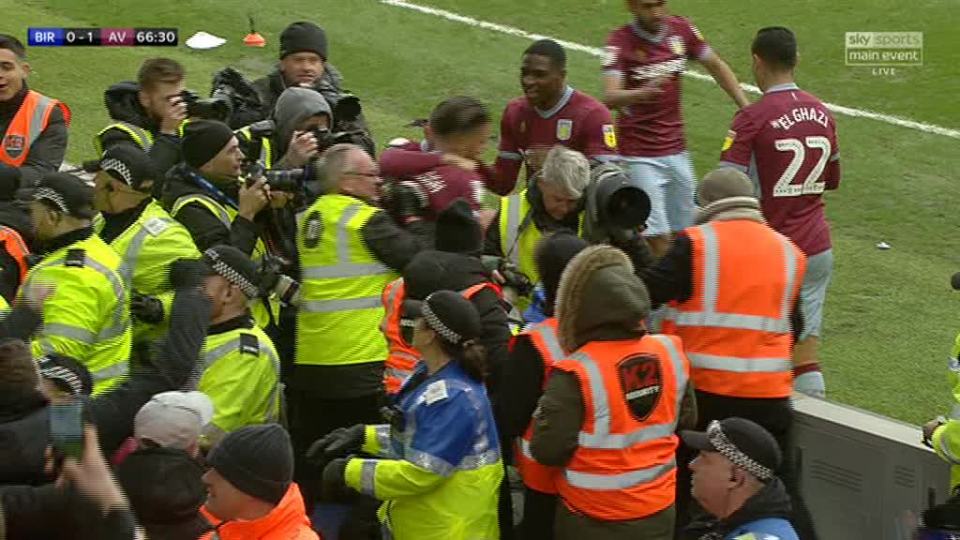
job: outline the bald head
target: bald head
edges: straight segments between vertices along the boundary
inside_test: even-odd
[[[728,167],[722,167],[707,174],[699,184],[697,191],[697,200],[700,206],[706,206],[719,200],[735,197],[745,197],[756,198],[754,183],[747,175],[736,169]]]

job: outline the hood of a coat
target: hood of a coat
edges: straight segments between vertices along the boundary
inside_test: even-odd
[[[290,87],[283,91],[277,100],[273,113],[273,118],[276,128],[277,136],[278,156],[282,156],[286,151],[294,131],[300,123],[311,117],[326,114],[330,119],[329,125],[333,126],[333,118],[330,106],[325,98],[318,92],[310,88]]]
[[[45,404],[20,417],[0,423],[0,484],[24,484],[35,485],[45,482],[44,466],[45,462],[45,450],[49,443],[49,420],[48,408]]]
[[[559,322],[558,333],[560,344],[566,352],[572,352],[587,342],[607,335],[610,340],[615,336],[635,334],[641,331],[643,319],[649,314],[650,306],[649,294],[644,284],[634,273],[633,266],[628,256],[620,250],[607,245],[598,245],[585,248],[571,260],[562,274],[557,292],[556,313]]]
[[[138,95],[140,88],[136,82],[128,81],[123,81],[110,86],[104,93],[104,102],[111,119],[121,121],[148,128],[154,124],[139,102]]]

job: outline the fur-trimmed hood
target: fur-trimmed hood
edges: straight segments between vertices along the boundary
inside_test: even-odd
[[[584,249],[571,260],[562,274],[556,300],[556,312],[559,323],[558,334],[561,347],[568,353],[574,351],[589,341],[622,339],[642,334],[642,321],[649,314],[650,308],[649,294],[643,282],[635,275],[633,266],[629,258],[622,250],[606,245],[598,245]]]

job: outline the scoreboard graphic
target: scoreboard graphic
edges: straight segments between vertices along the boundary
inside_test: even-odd
[[[177,28],[82,28],[30,27],[28,31],[28,45],[35,47],[92,46],[177,46],[179,41],[179,33]]]

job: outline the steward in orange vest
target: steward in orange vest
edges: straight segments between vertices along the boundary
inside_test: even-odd
[[[19,40],[7,34],[0,34],[0,69],[4,74],[3,79],[4,85],[0,90],[0,177],[4,169],[11,168],[19,169],[20,187],[31,187],[37,183],[44,172],[52,172],[58,170],[63,161],[67,144],[67,128],[70,122],[70,110],[65,104],[29,89],[25,80],[30,72],[30,66],[26,61],[25,49]]]
[[[540,276],[544,294],[543,312],[548,318],[537,324],[530,325],[511,341],[508,359],[504,368],[502,400],[500,408],[500,434],[506,440],[515,442],[515,464],[525,485],[523,515],[520,525],[520,538],[553,538],[554,522],[557,501],[555,479],[560,469],[542,465],[531,457],[529,446],[533,431],[531,419],[555,363],[563,359],[564,355],[556,335],[557,321],[554,316],[556,294],[562,272],[573,257],[588,246],[587,242],[571,232],[559,232],[542,238],[534,250],[534,260]]]
[[[794,419],[790,399],[793,388],[792,344],[803,327],[798,305],[798,296],[806,268],[806,256],[787,238],[766,225],[762,217],[751,180],[744,173],[727,167],[708,173],[698,187],[698,224],[679,233],[667,254],[654,267],[638,271],[652,293],[653,304],[668,303],[661,331],[681,337],[692,366],[692,380],[697,392],[698,430],[704,430],[710,421],[736,416],[755,421],[776,437],[786,458],[779,474],[794,498],[800,521],[804,521],[805,508],[795,491],[791,454],[786,442]],[[689,498],[688,475],[684,469],[678,490],[679,527],[685,523],[683,511]],[[804,371],[819,370],[819,365],[804,366]]]
[[[614,247],[602,245],[587,248],[574,257],[562,275],[557,300],[558,335],[560,346],[570,354],[556,365],[534,417],[533,436],[530,447],[532,456],[542,464],[563,468],[555,483],[562,503],[557,510],[555,536],[558,540],[592,538],[642,538],[654,540],[671,540],[674,534],[677,430],[695,424],[692,396],[688,383],[691,368],[678,337],[645,333],[642,322],[651,308],[647,290],[636,274],[627,255]]]

